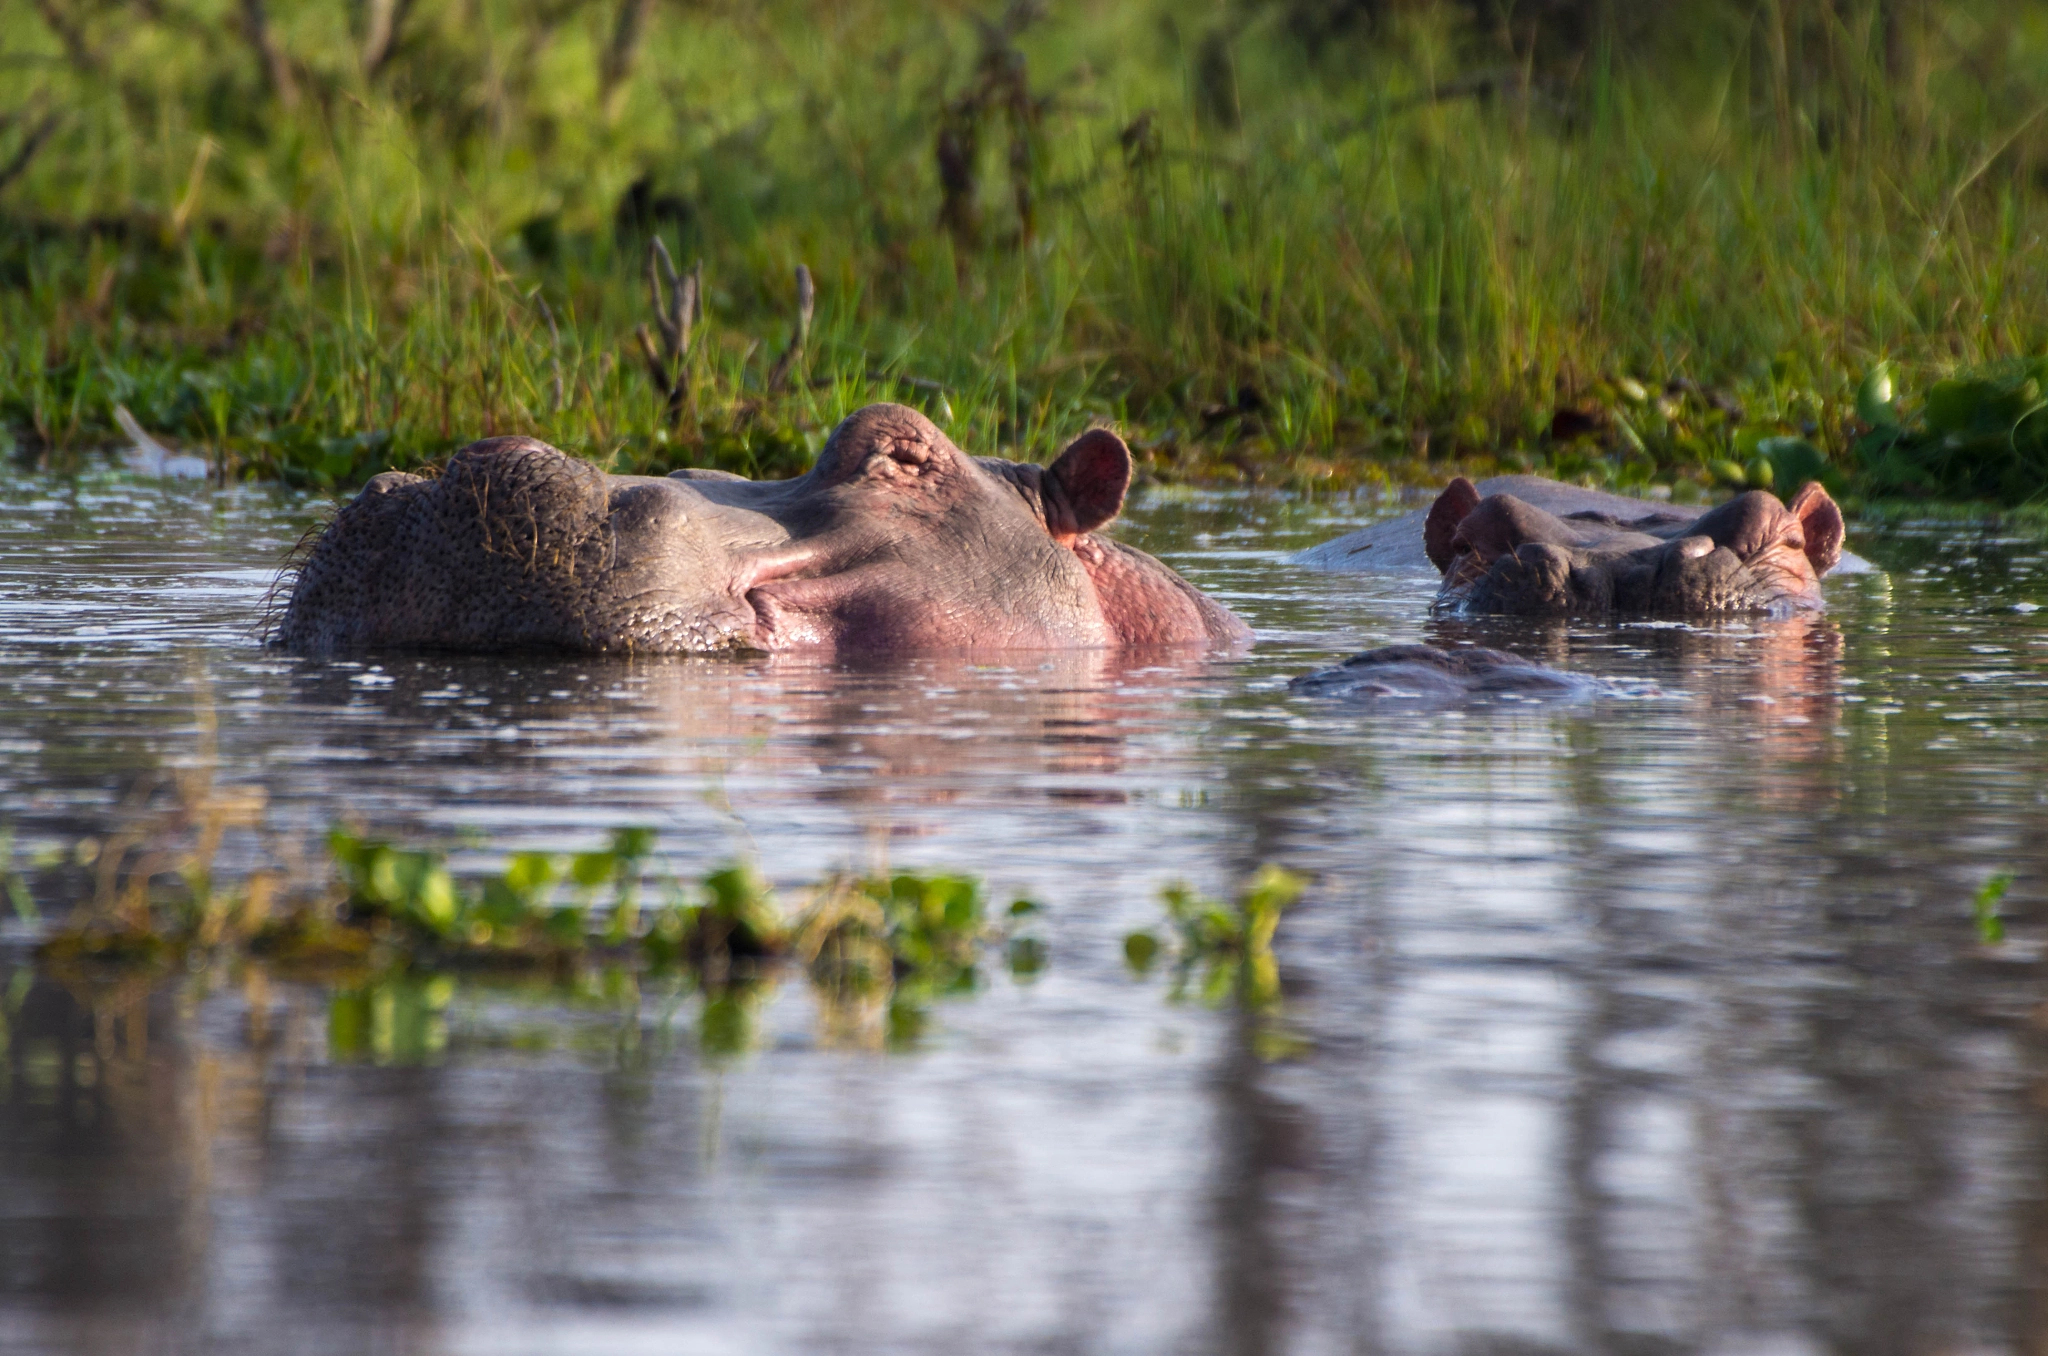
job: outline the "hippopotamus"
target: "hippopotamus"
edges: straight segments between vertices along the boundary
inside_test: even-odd
[[[1369,702],[1414,701],[1430,706],[1492,699],[1569,701],[1619,693],[1617,686],[1594,677],[1548,667],[1508,652],[1473,645],[1449,649],[1423,644],[1389,645],[1357,654],[1332,667],[1297,676],[1289,682],[1290,691],[1306,696]]]
[[[1120,512],[1133,470],[1127,445],[1105,428],[1082,433],[1048,466],[967,456],[917,410],[885,403],[856,410],[833,430],[811,470],[796,479],[757,482],[724,472],[685,469],[666,477],[612,475],[530,437],[494,437],[462,448],[437,476],[381,473],[341,510],[296,565],[273,643],[316,654],[377,646],[479,652],[937,651],[1247,645],[1249,628],[1154,557],[1098,533]]]
[[[1783,613],[1822,607],[1819,578],[1846,562],[1851,571],[1869,568],[1842,551],[1843,515],[1820,484],[1808,482],[1787,505],[1766,491],[1751,491],[1705,511],[1624,498],[1529,476],[1507,476],[1477,484],[1457,476],[1428,509],[1328,542],[1296,557],[1300,563],[1327,568],[1403,568],[1417,555],[1442,576],[1436,611],[1537,616],[1699,616],[1750,612]]]

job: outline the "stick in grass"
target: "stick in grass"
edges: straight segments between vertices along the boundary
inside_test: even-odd
[[[789,344],[776,362],[769,377],[768,388],[771,393],[780,392],[786,385],[791,375],[803,358],[814,313],[815,289],[812,276],[806,265],[798,264],[796,272],[798,310],[796,321]]]
[[[648,275],[651,302],[661,339],[659,346],[644,324],[636,327],[636,338],[657,390],[663,394],[670,427],[678,426],[690,393],[688,358],[694,323],[700,311],[702,264],[700,259],[688,275],[679,275],[663,241],[657,236],[650,240]]]

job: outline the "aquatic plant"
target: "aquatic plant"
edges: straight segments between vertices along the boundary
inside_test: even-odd
[[[1983,501],[2006,506],[2023,506],[2048,500],[2048,377],[2048,357],[2000,363],[1961,372],[1932,384],[1916,402],[1904,403],[1895,398],[1889,368],[1881,364],[1867,374],[1857,394],[1856,412],[1863,429],[1852,447],[1861,468],[1860,489],[1871,496]]]
[[[1999,911],[2004,896],[2016,877],[2011,871],[2001,870],[1993,873],[1976,892],[1972,901],[1973,922],[1980,941],[1988,945],[1995,945],[2005,940],[2006,928]]]
[[[1141,929],[1127,934],[1122,945],[1127,967],[1141,977],[1164,959],[1170,962],[1169,1002],[1182,1002],[1192,993],[1207,1007],[1233,1006],[1250,1021],[1249,1037],[1253,1050],[1263,1059],[1285,1059],[1303,1052],[1304,1042],[1282,1024],[1281,982],[1272,940],[1283,915],[1308,885],[1305,879],[1271,863],[1261,866],[1232,901],[1206,899],[1184,883],[1170,884],[1160,892],[1166,915],[1164,933]]]
[[[1235,899],[1227,902],[1204,898],[1182,882],[1169,885],[1160,892],[1168,929],[1165,938],[1150,930],[1133,931],[1123,939],[1126,962],[1135,973],[1145,973],[1163,957],[1171,957],[1173,998],[1178,1001],[1192,991],[1211,1006],[1233,1001],[1248,1009],[1268,1009],[1280,1002],[1279,974],[1271,943],[1282,916],[1306,888],[1305,879],[1269,863],[1260,868]]]
[[[49,933],[38,953],[50,963],[156,966],[199,957],[246,957],[285,971],[341,980],[345,992],[386,992],[395,978],[483,970],[567,977],[589,964],[653,975],[684,971],[704,990],[706,1040],[724,1050],[744,1049],[750,995],[787,967],[806,973],[844,1038],[852,1039],[884,1017],[876,1042],[907,1046],[925,1031],[932,1002],[976,990],[985,949],[998,949],[1013,977],[1029,980],[1045,963],[1045,947],[1024,928],[1039,906],[1019,898],[999,920],[990,918],[979,880],[950,873],[837,874],[824,879],[790,910],[750,864],[711,870],[694,884],[650,869],[656,835],[640,826],[615,829],[605,847],[571,854],[513,852],[496,875],[458,878],[438,848],[405,847],[337,825],[325,839],[335,878],[327,882],[290,881],[273,869],[233,884],[215,884],[209,864],[166,881],[131,878],[117,908],[89,903]],[[652,873],[659,898],[644,899]],[[27,895],[11,871],[4,882]]]

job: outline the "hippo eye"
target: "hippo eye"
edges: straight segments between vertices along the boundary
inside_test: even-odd
[[[1696,559],[1711,555],[1716,548],[1716,543],[1712,538],[1704,536],[1688,536],[1679,540],[1675,545],[1681,559]]]

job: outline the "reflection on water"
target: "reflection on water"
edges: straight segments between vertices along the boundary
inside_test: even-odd
[[[309,506],[256,492],[25,478],[0,491],[0,811],[45,908],[94,887],[73,846],[134,814],[139,790],[200,766],[215,788],[266,792],[262,828],[226,826],[222,861],[255,863],[346,817],[379,831],[465,840],[474,865],[507,848],[587,848],[617,823],[649,823],[684,874],[750,851],[783,882],[881,862],[965,868],[1047,902],[1048,971],[942,1008],[923,1051],[889,1058],[832,1048],[801,984],[761,996],[747,1054],[723,1054],[692,994],[613,979],[562,992],[463,978],[337,996],[251,968],[100,987],[0,966],[0,1351],[2023,1352],[2048,1346],[2048,973],[2047,553],[2036,543],[1927,531],[1857,542],[1892,573],[1836,583],[1826,617],[1694,627],[1428,622],[1429,580],[1304,575],[1281,558],[1364,512],[1224,496],[1152,502],[1125,528],[1237,606],[1263,634],[1251,657],[1002,655],[843,665],[807,661],[297,660],[256,649],[250,619]],[[1122,969],[1118,938],[1156,918],[1156,887],[1178,877],[1220,894],[1268,859],[1314,877],[1277,941],[1299,1059],[1260,1061],[1245,1018],[1164,1002]],[[1571,707],[1380,713],[1289,695],[1284,679],[1374,642],[1465,639],[1628,681],[1641,696]],[[1970,895],[1996,869],[2015,871],[2003,947],[1976,943]]]

